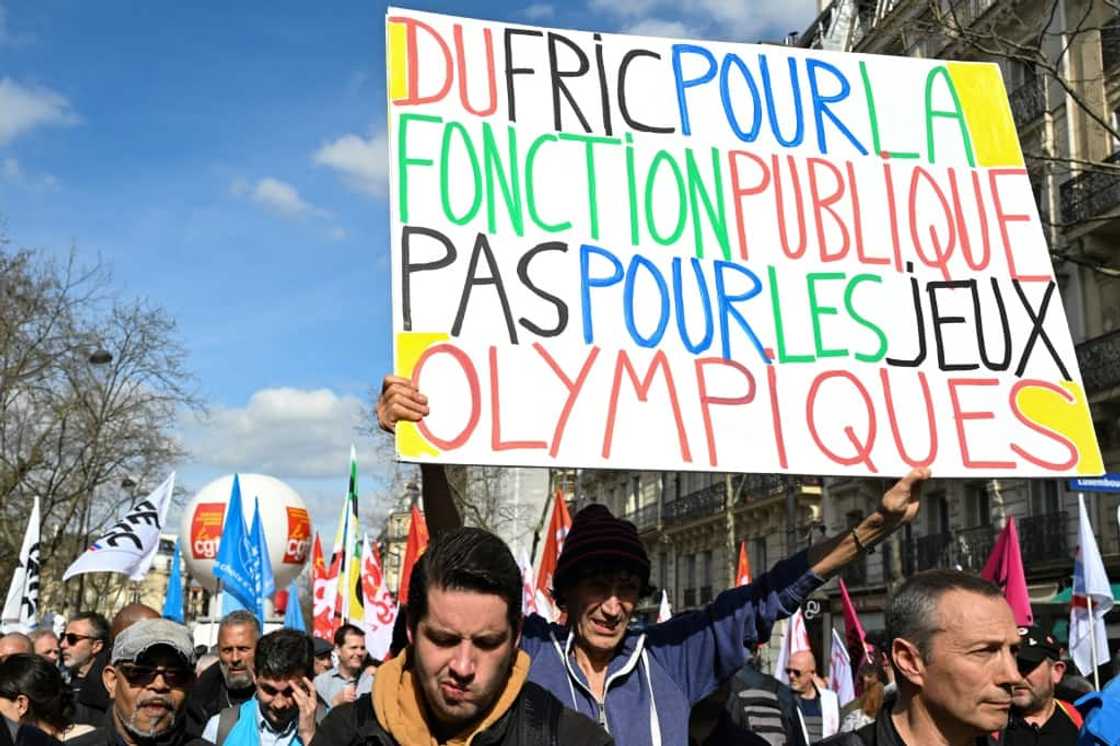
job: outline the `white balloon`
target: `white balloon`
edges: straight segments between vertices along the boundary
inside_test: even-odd
[[[261,518],[269,551],[276,588],[283,589],[299,574],[310,553],[311,543],[311,523],[307,507],[299,495],[288,485],[273,477],[257,474],[238,474],[246,532],[251,529],[255,498],[259,499]],[[180,530],[183,559],[192,577],[208,590],[217,591],[217,581],[213,573],[233,481],[233,474],[216,479],[205,486],[191,499],[184,511]]]

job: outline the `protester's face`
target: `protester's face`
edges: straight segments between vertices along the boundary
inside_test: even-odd
[[[801,694],[811,691],[813,687],[813,676],[815,672],[815,662],[811,654],[804,652],[796,652],[790,658],[785,671],[790,683],[790,688],[795,692]]]
[[[121,662],[105,667],[103,681],[113,701],[113,717],[119,733],[132,743],[137,739],[151,739],[167,734],[173,727],[184,707],[187,691],[194,681],[194,669],[168,647],[158,646],[148,651],[136,662]]]
[[[365,639],[363,635],[355,634],[346,634],[342,645],[336,647],[340,668],[355,674],[361,670],[366,654]]]
[[[29,701],[27,696],[21,694],[12,699],[8,699],[0,695],[0,715],[9,720],[17,723],[21,721],[28,710],[29,706]],[[1,722],[0,727],[5,727]]]
[[[642,583],[638,575],[621,570],[614,573],[602,574],[581,580],[569,592],[566,606],[569,623],[573,625],[578,643],[591,651],[606,654],[613,652],[621,642],[638,601]]]
[[[1043,709],[1054,697],[1055,687],[1060,681],[1065,669],[1065,663],[1047,658],[1028,671],[1029,666],[1020,666],[1021,679],[1014,687],[1012,695],[1012,703],[1016,710],[1025,715],[1033,714]]]
[[[60,656],[59,639],[53,634],[45,634],[37,638],[34,644],[34,652],[54,664],[58,662]]]
[[[231,625],[220,629],[218,642],[221,671],[227,687],[231,689],[243,689],[253,684],[253,659],[257,637],[256,629],[252,625],[243,624],[241,625]]]
[[[1019,643],[1018,631],[1010,608],[1004,599],[956,590],[943,594],[937,606],[939,629],[933,636],[928,657],[920,659],[918,675],[909,677],[921,690],[921,698],[935,721],[943,723],[948,730],[979,735],[1001,730],[1007,723],[1013,686],[1020,681],[1015,659]],[[895,657],[898,658],[901,641],[896,641]]]
[[[257,676],[256,681],[256,694],[261,712],[274,728],[281,730],[287,726],[298,716],[299,707],[292,690],[298,686],[306,692],[305,685],[299,676],[275,679]]]
[[[71,671],[76,671],[86,665],[103,647],[104,643],[100,640],[94,638],[94,630],[89,621],[84,619],[68,623],[61,640],[60,648],[64,666]]]
[[[19,636],[13,635],[0,637],[0,662],[13,655],[18,654],[25,654],[30,652],[27,648],[27,643],[25,639]]]
[[[326,653],[326,654],[316,657],[314,661],[314,671],[316,675],[332,669],[332,659],[330,653]]]
[[[430,712],[446,728],[457,729],[475,721],[489,709],[507,681],[519,640],[518,631],[511,628],[507,615],[507,604],[499,595],[471,591],[430,588],[428,592],[428,613],[417,623],[415,632],[410,632],[416,672]]]

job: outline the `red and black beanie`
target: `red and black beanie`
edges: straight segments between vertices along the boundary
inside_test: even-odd
[[[576,514],[564,543],[553,577],[554,596],[562,603],[564,589],[586,576],[591,568],[626,569],[638,575],[641,581],[644,593],[648,592],[651,564],[645,548],[639,537],[635,525],[629,521],[615,518],[603,504],[591,504]]]

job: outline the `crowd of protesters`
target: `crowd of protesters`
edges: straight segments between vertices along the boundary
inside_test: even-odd
[[[522,578],[517,564],[503,540],[482,529],[463,527],[441,468],[425,466],[422,496],[433,540],[414,567],[389,659],[370,661],[362,628],[343,624],[330,642],[285,628],[263,635],[257,617],[241,610],[221,619],[215,649],[195,648],[188,629],[137,603],[124,607],[112,621],[92,611],[73,615],[60,638],[45,630],[0,636],[0,746],[46,746],[68,740],[79,746],[356,746],[430,744],[548,744],[672,746],[731,744],[875,746],[1076,744],[1082,722],[1077,710],[1056,696],[1067,672],[1055,640],[1038,627],[1018,628],[1000,588],[965,572],[938,570],[915,574],[891,595],[875,653],[858,669],[859,697],[844,709],[820,679],[812,652],[797,652],[784,664],[789,686],[762,671],[757,653],[777,622],[789,616],[832,575],[915,517],[928,470],[915,469],[883,494],[877,510],[846,532],[785,559],[746,586],[723,591],[706,607],[639,630],[632,623],[638,602],[651,593],[649,558],[634,526],[595,504],[577,512],[557,562],[551,590],[563,622],[522,614]],[[384,429],[428,415],[426,400],[408,381],[389,377],[377,406]]]

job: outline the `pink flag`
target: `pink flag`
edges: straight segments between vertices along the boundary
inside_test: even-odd
[[[1005,527],[998,537],[991,554],[980,575],[984,578],[997,584],[1002,588],[1006,599],[1012,609],[1017,626],[1030,626],[1033,622],[1033,618],[1022,561],[1018,534],[1014,517],[1009,517]]]
[[[843,615],[845,630],[845,641],[850,660],[854,663],[852,672],[858,672],[859,666],[865,661],[871,661],[870,648],[866,640],[866,636],[843,579],[838,579],[841,595]]]

